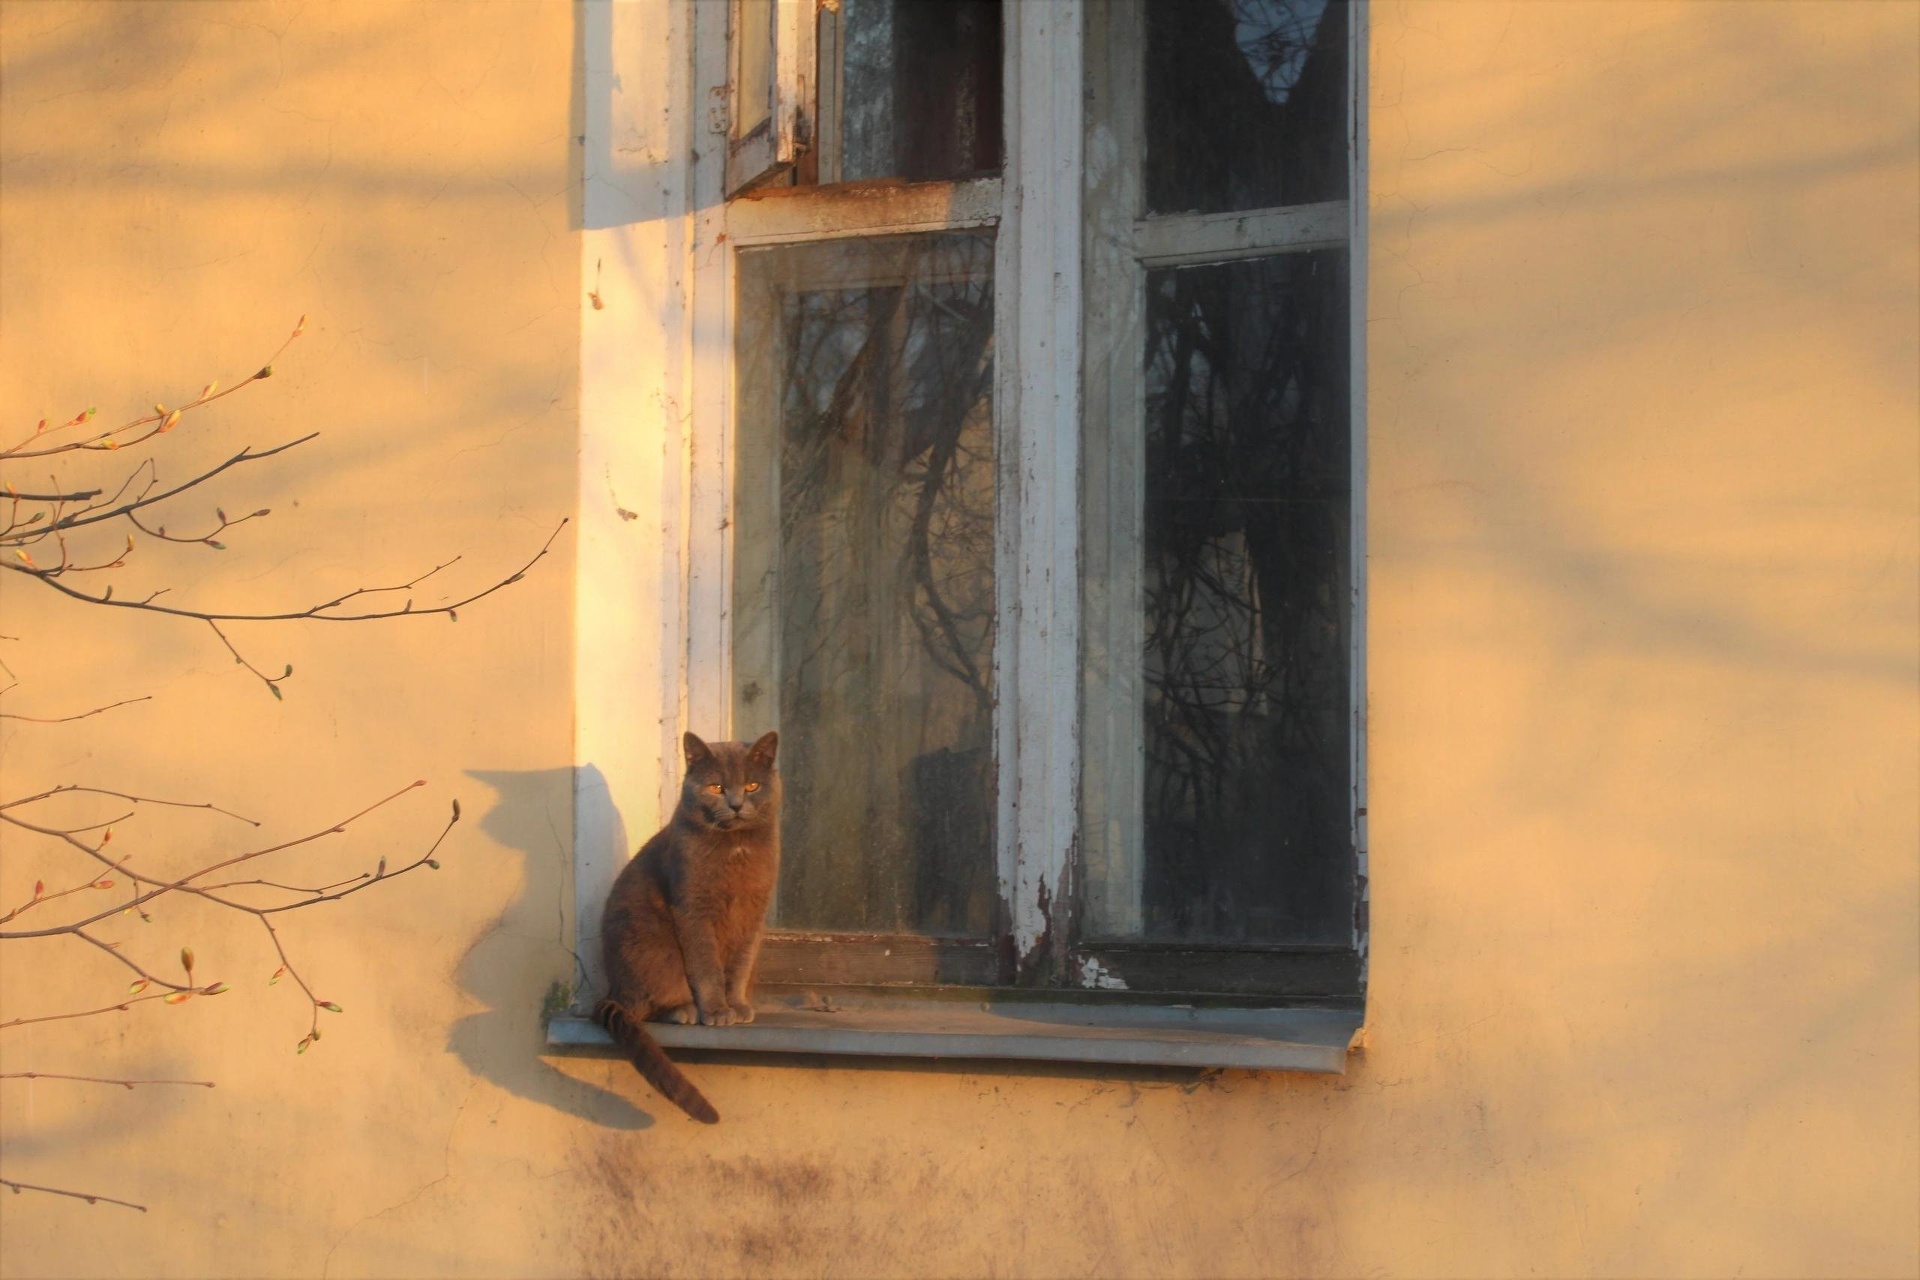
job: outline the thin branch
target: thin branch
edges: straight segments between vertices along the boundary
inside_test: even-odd
[[[319,431],[315,432],[256,453],[250,444],[239,453],[195,477],[159,493],[144,492],[138,497],[120,504],[91,509],[75,515],[55,520],[49,529],[68,531],[118,518],[163,501],[194,488],[232,467],[273,457],[317,438]]]
[[[256,886],[275,889],[291,893],[313,895],[325,895],[343,887],[371,878],[379,878],[368,872],[362,872],[357,875],[330,885],[313,888],[290,885],[264,879],[250,879],[230,881],[203,886],[208,891],[241,887]]]
[[[142,879],[156,887],[136,896],[126,904],[59,927],[42,930],[0,932],[0,941],[57,935],[90,925],[174,891],[190,892],[236,910],[260,914],[260,909],[213,896],[206,887],[193,882],[216,871],[273,853],[315,841],[329,835],[344,833],[348,825],[426,783],[420,779],[331,826],[285,842],[236,855],[210,865],[177,880],[164,882]],[[57,830],[42,827],[0,811],[0,820],[42,834],[62,839],[99,860],[106,861],[100,851]]]
[[[70,501],[87,501],[99,496],[104,490],[98,489],[46,494],[27,492],[20,492],[9,488],[6,495],[15,502],[33,502],[56,503]]]
[[[0,1030],[25,1025],[80,1018],[118,1011],[123,1012],[128,1011],[131,1005],[165,997],[175,993],[162,991],[128,997],[123,1001],[96,1009],[26,1018],[18,1018],[0,1024]]]
[[[223,509],[215,509],[220,523],[214,530],[204,535],[182,536],[168,534],[163,525],[150,528],[141,522],[136,514],[129,512],[127,518],[137,528],[148,535],[165,541],[184,544],[197,543],[207,545],[217,550],[225,548],[216,540],[225,530],[270,514],[270,509],[262,508],[236,519],[226,517]]]
[[[112,888],[112,881],[104,881],[97,875],[72,888],[48,894],[41,891],[41,887],[37,882],[33,896],[0,918],[0,924],[5,924],[30,909],[58,899],[91,889]],[[110,867],[109,871],[120,871],[128,858],[124,858]],[[72,834],[62,831],[63,836]]]
[[[44,1079],[116,1085],[122,1086],[130,1090],[140,1085],[174,1085],[213,1088],[217,1086],[213,1081],[163,1079],[129,1079],[107,1078],[44,1072],[27,1071],[23,1072],[0,1073],[0,1079],[22,1079],[33,1080]]]
[[[45,456],[85,449],[113,449],[132,446],[172,429],[183,415],[234,394],[255,382],[271,376],[273,363],[304,331],[306,317],[302,316],[290,335],[256,373],[223,391],[215,391],[216,383],[209,384],[198,398],[172,411],[156,406],[155,413],[132,420],[117,428],[101,431],[91,437],[40,450],[27,450],[27,446],[44,437],[46,426],[44,419],[34,433],[0,454],[0,461]],[[87,423],[95,416],[95,410],[89,409],[55,428],[55,432]],[[158,423],[154,430],[128,441],[114,442],[114,436]]]
[[[257,828],[261,823],[211,803],[203,802],[183,802],[125,793],[110,789],[68,783],[42,792],[8,801],[0,802],[0,811],[68,794],[90,794],[122,799],[130,802],[158,805],[168,807],[208,810],[246,823]]]
[[[282,621],[353,622],[409,616],[456,615],[456,611],[521,580],[536,562],[548,554],[553,542],[570,521],[564,518],[534,556],[511,575],[475,593],[450,603],[416,609],[409,600],[403,608],[344,614],[327,612],[363,595],[404,590],[439,570],[431,570],[409,583],[383,587],[359,588],[326,602],[301,610],[267,614],[225,613],[154,604],[151,597],[144,600],[113,599],[110,591],[97,597],[59,582],[53,572],[13,562],[0,562],[0,568],[34,577],[54,590],[84,603],[139,610],[206,621]]]
[[[422,866],[429,866],[438,869],[434,856],[441,844],[459,819],[457,804],[454,814],[427,852],[413,862],[396,870],[379,873],[361,883],[353,881],[343,882],[351,887],[326,892],[307,901],[257,909],[247,908],[262,916],[306,908],[351,896],[377,883],[397,878]]]
[[[243,666],[266,686],[276,699],[281,698],[278,681],[267,676],[240,653],[216,622],[207,618],[207,624],[234,658],[236,663]],[[288,665],[284,675],[279,679],[284,680],[292,675],[292,667]]]
[[[134,811],[129,811],[106,820],[87,824],[79,827],[50,829],[61,835],[78,835],[97,830],[109,829],[119,823],[131,820],[134,815]]]
[[[177,984],[153,974],[142,966],[122,954],[116,944],[107,943],[90,935],[80,928],[71,930],[73,936],[99,949],[138,975],[142,981],[137,986],[143,991],[145,986],[156,983],[172,992],[184,992],[200,993],[206,990],[189,984]],[[128,994],[138,994],[137,990]]]
[[[152,695],[144,695],[139,697],[127,699],[69,716],[46,718],[7,713],[0,713],[0,718],[38,724],[59,724],[80,720],[128,705],[151,700]]]
[[[102,1195],[18,1182],[0,1177],[0,1187],[8,1188],[17,1194],[23,1191],[35,1191],[54,1195],[80,1199],[92,1204],[103,1202],[136,1210],[143,1213],[149,1212],[146,1206]]]

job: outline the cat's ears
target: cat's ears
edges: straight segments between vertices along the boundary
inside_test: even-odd
[[[749,758],[765,766],[773,763],[778,743],[778,735],[776,731],[769,731],[757,740],[750,749]]]
[[[711,748],[700,738],[690,731],[683,734],[683,744],[688,768],[713,759]],[[749,757],[758,763],[769,765],[773,763],[778,743],[778,733],[770,731],[753,743],[749,751]]]

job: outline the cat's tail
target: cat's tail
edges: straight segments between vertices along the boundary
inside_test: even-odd
[[[603,1000],[596,1011],[596,1019],[610,1034],[642,1076],[662,1095],[696,1120],[709,1125],[719,1121],[718,1113],[693,1084],[665,1054],[640,1021],[632,1017],[626,1009],[611,1000]]]

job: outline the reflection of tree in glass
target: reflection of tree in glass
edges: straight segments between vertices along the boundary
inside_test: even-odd
[[[994,170],[1001,164],[1001,16],[999,0],[840,0],[843,80],[842,180],[852,181],[892,177],[916,181],[957,179]]]
[[[1338,936],[1348,910],[1347,530],[1348,464],[1345,254],[1333,251],[1151,273],[1148,306],[1145,603],[1147,930],[1151,934],[1268,942]]]
[[[1257,77],[1269,101],[1283,104],[1300,81],[1311,50],[1315,47],[1318,29],[1328,7],[1328,0],[1229,0],[1235,27],[1235,42]]]
[[[1346,122],[1347,6],[1344,0],[1149,0],[1146,9],[1148,51],[1143,85],[1147,140],[1144,175],[1148,208],[1155,212],[1224,212],[1345,198],[1347,194]]]
[[[793,290],[781,298],[780,626],[782,725],[802,749],[789,776],[788,843],[798,852],[781,889],[781,921],[827,927],[982,931],[990,921],[990,748],[995,483],[990,395],[992,322],[991,239],[937,235],[863,247],[844,275],[870,277],[858,286]]]

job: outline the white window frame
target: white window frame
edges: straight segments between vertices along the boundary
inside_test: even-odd
[[[580,539],[577,569],[573,930],[583,991],[598,984],[598,913],[618,868],[677,800],[680,732],[731,734],[734,257],[742,248],[827,238],[995,226],[995,412],[1000,473],[996,578],[997,875],[1019,964],[1063,969],[1065,949],[1052,946],[1060,904],[1070,902],[1080,803],[1080,593],[1085,33],[1090,0],[1006,4],[1003,178],[967,182],[773,191],[731,202],[729,113],[696,108],[729,101],[728,5],[680,0],[586,0],[583,18],[587,97],[581,362]],[[876,1005],[866,1020],[764,1017],[748,1028],[661,1028],[662,1041],[695,1046],[1257,1066],[1339,1071],[1359,1018],[1352,1010],[1216,1010],[1024,1006],[1021,1019],[925,1012],[911,1001]],[[1219,253],[1216,241],[1241,236],[1254,254],[1276,234],[1257,217],[1203,220],[1175,234],[1170,252]],[[1355,308],[1355,531],[1363,528],[1362,318]],[[597,1042],[597,1028],[563,1017],[549,1031],[554,1045]],[[1364,686],[1358,646],[1362,553],[1355,539],[1355,702]],[[1362,298],[1362,219],[1350,217],[1356,299]],[[1364,49],[1364,7],[1355,5],[1356,48]]]

